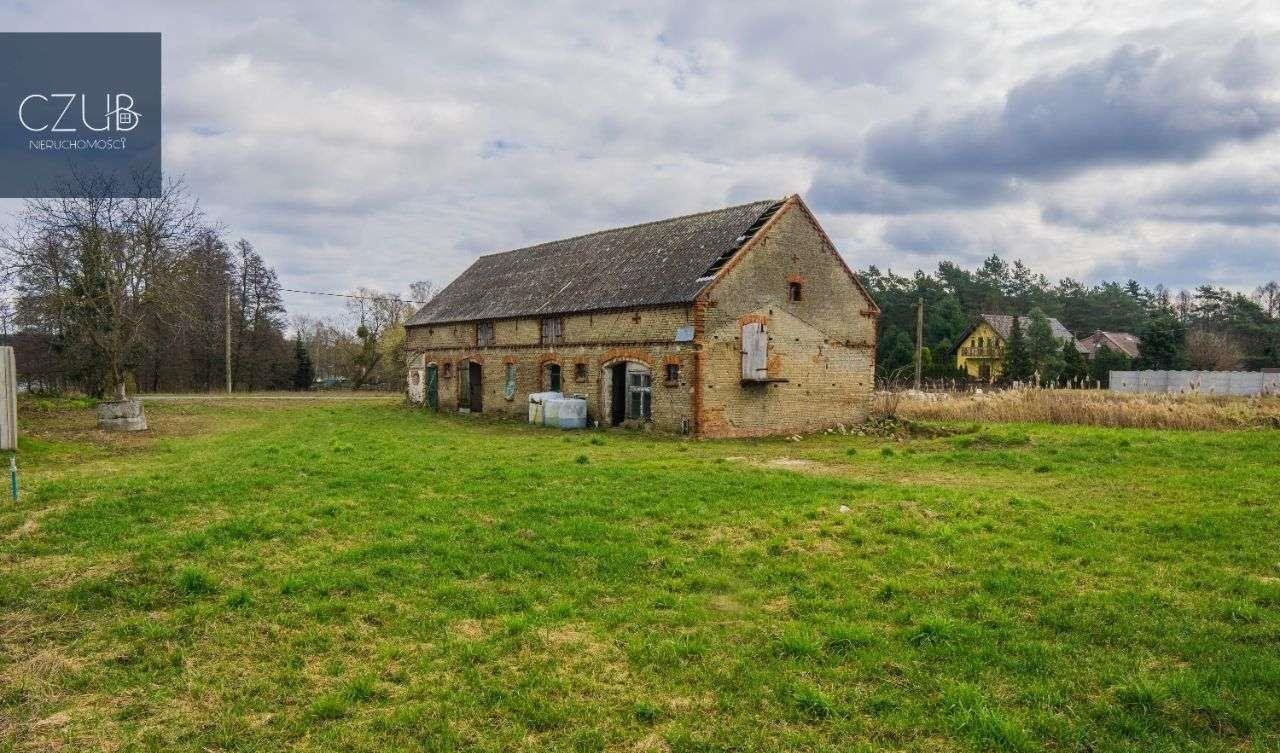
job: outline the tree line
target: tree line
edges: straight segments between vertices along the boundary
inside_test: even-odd
[[[1135,281],[1104,281],[1091,286],[1066,277],[1054,284],[1019,260],[1010,263],[994,254],[972,271],[945,260],[932,274],[919,270],[907,277],[871,266],[860,275],[882,311],[878,324],[877,378],[902,381],[913,369],[917,300],[924,300],[924,374],[932,379],[966,379],[956,368],[952,350],[981,313],[1019,315],[1017,361],[1005,364],[1007,378],[1025,380],[1039,373],[1044,382],[1102,378],[1110,369],[1141,368],[1159,369],[1248,370],[1280,366],[1280,281],[1263,282],[1249,294],[1207,284],[1188,290],[1173,291],[1161,286],[1147,288]],[[1061,344],[1048,336],[1048,317],[1056,318],[1078,338],[1099,330],[1131,333],[1139,337],[1141,357],[1136,364],[1120,354],[1107,352],[1090,364],[1079,361]],[[1011,359],[1011,343],[1006,343],[1006,360]]]
[[[81,187],[82,198],[29,199],[0,238],[0,261],[9,298],[0,303],[0,337],[15,347],[20,377],[29,390],[78,391],[97,396],[130,392],[213,391],[226,385],[226,323],[231,329],[231,378],[236,390],[309,389],[315,386],[404,389],[404,321],[435,292],[430,282],[414,282],[405,296],[364,288],[351,292],[342,315],[333,317],[287,316],[276,271],[246,238],[230,241],[222,228],[208,220],[180,180],[169,180],[158,197],[120,194],[105,182]],[[924,373],[928,378],[962,379],[950,351],[981,312],[1022,315],[1005,371],[1010,377],[1065,381],[1093,378],[1132,364],[1110,351],[1088,364],[1050,336],[1047,319],[1052,316],[1079,337],[1100,329],[1138,334],[1143,352],[1138,368],[1252,369],[1280,366],[1280,282],[1265,282],[1249,295],[1205,284],[1192,290],[1149,289],[1132,280],[1087,285],[1068,278],[1054,284],[1022,263],[992,255],[973,271],[944,260],[933,274],[917,271],[908,277],[869,266],[861,276],[882,311],[878,324],[877,377],[888,380],[907,376],[913,364],[917,299],[924,302]]]
[[[0,260],[9,297],[0,306],[0,337],[14,347],[20,380],[28,390],[121,396],[133,392],[215,391],[226,388],[227,328],[230,323],[230,375],[235,390],[311,389],[317,386],[403,388],[404,323],[416,306],[400,297],[365,288],[352,292],[343,315],[324,318],[296,316],[289,322],[277,273],[247,238],[230,241],[221,227],[209,222],[181,180],[166,181],[158,198],[135,194],[117,198],[113,186],[100,179],[81,193],[89,198],[28,199],[0,237]],[[415,283],[409,295],[426,300],[432,291],[430,283]]]

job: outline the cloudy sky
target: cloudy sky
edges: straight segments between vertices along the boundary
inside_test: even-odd
[[[969,0],[711,4],[654,2],[609,8],[602,3],[387,3],[67,3],[0,0],[0,28],[16,31],[160,31],[164,34],[165,172],[184,175],[210,217],[256,244],[289,288],[341,290],[363,285],[402,291],[412,279],[449,280],[483,252],[794,192],[804,195],[851,264],[908,271],[947,259],[971,266],[992,252],[1024,260],[1052,277],[1125,278],[1177,286],[1205,281],[1245,289],[1280,274],[1280,2]],[[332,312],[331,300],[290,295],[290,311]]]

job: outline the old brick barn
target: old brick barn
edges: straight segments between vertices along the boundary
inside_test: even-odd
[[[874,384],[875,326],[879,310],[800,197],[794,195],[540,244],[480,257],[407,322],[410,397],[434,409],[525,416],[527,394],[543,391],[576,393],[587,398],[589,421],[605,426],[642,426],[705,437],[750,436],[807,431],[865,419]]]

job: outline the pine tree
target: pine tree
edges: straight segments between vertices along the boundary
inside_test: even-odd
[[[1033,375],[1038,375],[1039,383],[1046,384],[1056,380],[1060,375],[1065,365],[1062,358],[1061,344],[1055,337],[1048,319],[1043,310],[1037,307],[1032,309],[1029,315],[1029,325],[1027,333],[1027,349]]]
[[[1005,346],[1005,353],[1002,377],[1008,381],[1028,381],[1033,374],[1033,366],[1028,352],[1026,340],[1023,335],[1019,318],[1015,316],[1012,322],[1009,339]]]
[[[1169,309],[1160,309],[1150,319],[1140,336],[1140,348],[1139,368],[1143,369],[1164,370],[1184,368],[1186,361],[1186,327]]]
[[[1125,353],[1114,350],[1106,346],[1098,346],[1092,361],[1089,366],[1089,378],[1099,383],[1104,387],[1109,387],[1110,371],[1126,371],[1132,368],[1132,361]]]
[[[1064,366],[1062,373],[1062,379],[1067,382],[1075,381],[1077,385],[1089,376],[1089,366],[1083,355],[1076,346],[1075,341],[1065,340],[1063,344],[1062,355]]]
[[[305,391],[312,389],[315,375],[311,358],[300,337],[295,340],[295,353],[296,369],[293,375],[292,384],[295,390]]]

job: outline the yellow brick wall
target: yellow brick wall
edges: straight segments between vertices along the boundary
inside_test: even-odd
[[[476,348],[474,323],[409,328],[406,345],[410,363],[423,368],[432,363],[440,365],[439,402],[440,410],[457,410],[461,386],[457,364],[471,358],[482,364],[483,413],[522,419],[527,416],[527,395],[548,389],[546,364],[560,363],[563,393],[586,395],[590,420],[608,424],[605,368],[620,359],[649,364],[651,373],[652,415],[654,428],[677,433],[691,427],[692,342],[675,342],[676,329],[694,325],[689,305],[639,310],[568,315],[564,317],[562,344],[539,346],[540,324],[537,318],[496,321],[494,346]],[[505,399],[506,362],[515,364],[516,390],[513,399]],[[668,386],[663,378],[667,361],[680,364],[680,379]],[[586,364],[586,378],[580,381],[575,378],[575,363]],[[443,365],[452,365],[452,375],[445,378]]]
[[[873,307],[798,206],[782,214],[773,227],[731,266],[711,291],[703,325],[702,432],[704,436],[748,436],[814,430],[840,423],[851,424],[864,421],[874,387],[875,317],[868,315]],[[741,381],[741,319],[751,316],[764,317],[769,331],[769,378],[786,381],[744,385]],[[802,283],[802,301],[789,302],[788,281]]]
[[[621,311],[572,314],[563,317],[563,343],[580,344],[674,341],[676,328],[693,325],[691,307],[682,305],[668,307]],[[441,348],[473,348],[476,342],[476,322],[411,327],[407,331],[406,350],[412,352]],[[494,321],[495,343],[500,346],[537,347],[540,341],[540,318],[524,318]]]
[[[874,386],[875,328],[874,308],[800,206],[794,204],[777,216],[769,231],[729,265],[702,301],[689,305],[564,316],[563,343],[552,346],[539,345],[540,327],[537,317],[494,322],[495,346],[476,347],[474,322],[410,327],[406,343],[410,369],[440,365],[439,408],[446,411],[458,409],[460,394],[459,364],[470,359],[482,364],[484,413],[523,419],[527,414],[527,394],[548,389],[545,367],[549,361],[562,364],[562,391],[586,395],[590,420],[608,424],[607,366],[620,359],[642,362],[651,366],[653,427],[667,431],[699,430],[701,436],[750,436],[811,430],[863,421]],[[741,384],[740,319],[755,315],[768,323],[770,384]],[[504,395],[506,363],[516,365],[516,392],[510,401]],[[664,383],[664,364],[678,362],[681,377],[673,386]],[[788,282],[802,283],[802,301],[789,302]],[[694,342],[676,342],[677,329],[694,328]],[[573,364],[586,363],[586,379],[575,381]],[[451,376],[444,376],[444,364],[452,366]]]

